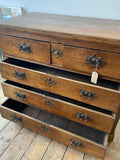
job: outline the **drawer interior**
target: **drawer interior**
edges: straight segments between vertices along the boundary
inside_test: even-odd
[[[104,145],[104,141],[106,134],[104,132],[100,131],[97,130],[83,125],[72,121],[62,117],[49,113],[45,111],[41,110],[35,108],[14,100],[10,99],[7,100],[7,101],[2,104],[2,106],[3,106],[10,109],[20,113],[24,114],[46,123],[50,125],[52,125],[65,130],[88,139],[100,144]],[[37,116],[35,116],[37,115],[33,113],[38,113]]]
[[[49,92],[38,89],[28,86],[18,83],[11,81],[7,80],[3,83],[10,85],[12,85],[16,87],[20,87],[20,88],[35,92],[43,95],[58,99],[63,101],[68,102],[72,104],[74,104],[82,107],[96,111],[110,115],[113,115],[113,112],[108,110],[96,107],[92,105],[87,104],[79,101],[75,100],[65,97],[59,95]]]
[[[8,58],[3,61],[3,62],[14,65],[30,69],[35,70],[49,74],[56,76],[60,76],[66,78],[73,79],[71,80],[76,80],[81,82],[85,82],[93,85],[96,85],[90,82],[91,78],[92,77],[84,75],[76,73],[71,72],[58,69],[57,69],[50,67],[45,66],[37,64],[35,64],[33,63],[20,60],[8,57]],[[99,78],[97,84],[99,86],[100,86],[116,90],[118,90],[119,86],[119,83],[118,82],[114,82],[112,81]]]

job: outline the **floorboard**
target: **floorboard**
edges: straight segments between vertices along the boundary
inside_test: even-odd
[[[9,120],[7,120],[1,117],[1,114],[0,117],[0,132],[9,124]]]
[[[52,140],[50,144],[43,157],[41,160],[62,160],[66,150],[67,146],[56,141]]]
[[[63,160],[83,160],[84,156],[84,153],[76,150],[70,147],[67,148],[67,149]]]
[[[9,146],[3,154],[0,160],[20,160],[23,155],[33,140],[36,134],[36,133],[28,129],[24,128],[17,134],[17,135],[14,140],[13,140]]]
[[[49,146],[49,145],[51,141],[51,139],[46,137],[39,134],[37,134],[29,147],[26,151],[26,152],[21,159],[22,160],[41,160],[44,154]]]
[[[9,125],[8,125],[4,128],[5,129],[1,131],[0,134],[0,156],[3,155],[6,150],[10,145],[15,138],[22,128],[22,127],[12,122],[10,122]]]

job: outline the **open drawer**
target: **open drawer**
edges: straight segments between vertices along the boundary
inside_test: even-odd
[[[22,103],[16,101],[11,99],[7,99],[1,106],[1,114],[3,117],[28,128],[33,130],[34,131],[56,140],[72,147],[83,152],[90,154],[99,158],[103,158],[106,148],[107,141],[108,135],[103,132],[94,129],[69,120],[58,116],[47,112],[42,110],[37,109]]]
[[[2,83],[2,88],[5,96],[15,100],[32,106],[38,108],[42,109],[60,116],[67,118],[71,120],[88,126],[105,132],[110,133],[115,119],[115,113],[112,112],[107,110],[92,106],[88,104],[83,103],[72,99],[61,96],[48,92],[38,89],[24,85],[14,82],[7,80],[6,81]]]
[[[1,62],[1,74],[3,78],[19,83],[33,87],[53,93],[73,99],[79,101],[98,107],[115,112],[117,112],[120,104],[120,92],[118,91],[119,87],[119,83],[101,79],[99,77],[98,83],[97,85],[91,84],[89,75],[87,76],[79,74],[52,68],[51,67],[47,67],[40,65],[15,59],[11,58],[7,58]]]

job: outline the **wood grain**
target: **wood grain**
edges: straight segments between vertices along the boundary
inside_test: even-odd
[[[87,154],[86,153],[83,160],[104,160],[104,157],[103,159],[99,159],[91,156]],[[108,160],[109,160],[109,159],[108,158]]]
[[[13,114],[23,119],[22,120],[22,121],[18,123],[26,127],[27,128],[32,129],[34,131],[58,141],[59,142],[63,143],[72,147],[73,147],[70,143],[70,139],[73,139],[79,142],[83,143],[83,147],[79,148],[75,148],[81,151],[86,153],[86,152],[91,155],[93,155],[99,158],[103,158],[105,151],[106,147],[103,145],[101,145],[85,138],[78,136],[77,135],[72,133],[59,128],[52,125],[48,125],[47,123],[43,124],[45,123],[38,121],[33,118],[32,118],[29,116],[27,116],[13,110],[7,108],[3,106],[1,106],[1,113],[4,118],[11,120],[11,115]],[[41,127],[40,129],[40,125],[44,125],[49,129],[51,129],[47,132],[45,132]]]
[[[42,159],[42,158],[44,155],[46,151],[49,146],[50,142],[51,144],[51,139],[50,139],[39,134],[37,134],[30,145],[29,146],[25,153],[21,159],[22,160],[29,160],[27,159],[32,160],[38,160]]]
[[[43,38],[44,37],[46,33],[48,37],[50,35],[62,37],[63,40],[67,35],[70,39],[76,39],[84,42],[86,40],[92,41],[92,45],[94,41],[95,42],[100,42],[104,43],[100,46],[103,47],[105,42],[106,43],[112,43],[110,49],[115,48],[119,53],[120,30],[119,31],[120,21],[118,20],[111,20],[103,19],[91,18],[70,16],[56,15],[52,14],[36,13],[30,13],[22,16],[16,17],[9,20],[3,21],[1,22],[0,26],[1,30],[2,28],[12,30],[14,26],[14,31],[22,31],[24,35],[25,32],[30,32],[38,34],[44,34]],[[112,45],[113,44],[117,45],[116,46]]]
[[[1,65],[1,73],[3,78],[13,81],[23,84],[38,88],[39,89],[40,89],[51,92],[80,101],[89,104],[105,109],[117,112],[118,109],[120,104],[119,102],[120,96],[120,92],[116,90],[104,88],[104,87],[97,86],[78,81],[73,80],[59,76],[55,76],[47,74],[43,72],[35,71],[26,68],[20,67],[2,62]],[[90,92],[94,92],[95,94],[94,98],[90,100],[83,99],[79,94],[80,94],[80,89]],[[22,73],[25,73],[26,79],[21,80],[16,78],[14,75],[15,70]],[[51,78],[56,84],[51,87],[49,86],[45,80],[47,78]]]
[[[5,119],[2,118],[0,114],[0,133],[9,123],[9,121]]]
[[[116,116],[112,129],[110,135],[109,133],[109,137],[108,141],[111,142],[112,142],[114,138],[115,132],[116,127],[120,118],[120,107],[119,105],[119,109],[116,115]],[[120,86],[119,84],[119,89],[118,89],[120,92]]]
[[[120,151],[119,153],[120,144],[119,146],[120,142],[119,140],[120,134],[120,121],[119,121],[117,126],[116,128],[115,137],[112,143],[109,144],[107,148],[107,152],[105,154],[105,160],[111,160],[116,159],[114,160],[119,160],[120,157],[119,156]],[[73,160],[72,157],[73,154],[73,157],[76,156],[75,158],[78,159],[80,158],[80,155],[78,154],[74,154],[74,152],[72,151],[66,150],[66,154],[64,155],[66,155]],[[84,159],[85,160],[98,160],[98,159],[92,156],[85,154]],[[33,148],[34,150],[34,144],[33,142],[30,146],[30,148]],[[6,145],[5,143],[0,147],[4,148],[4,145]],[[9,133],[10,130],[12,128],[10,127],[7,133]],[[42,142],[41,144],[39,143],[40,146],[41,149],[42,147]],[[39,138],[42,136],[40,135],[39,134],[38,142],[39,142]],[[5,137],[7,137],[6,133],[4,136]],[[11,154],[14,154],[10,152],[9,154],[10,154],[11,157]],[[13,125],[17,126],[17,125],[13,123]],[[75,149],[71,149],[74,150],[76,153],[76,150]],[[81,152],[79,151],[77,152],[81,154]],[[20,140],[23,141],[24,141],[24,139]],[[45,137],[44,137],[45,139],[47,138]],[[28,147],[28,149],[27,152],[29,149]],[[16,147],[18,147],[17,145]],[[73,153],[70,153],[71,152]],[[43,156],[44,158],[44,155]]]
[[[84,106],[77,105],[64,101],[57,99],[53,97],[49,97],[39,93],[24,89],[24,88],[17,87],[13,85],[9,85],[9,83],[2,83],[2,85],[3,91],[5,96],[21,102],[21,100],[17,98],[15,93],[17,92],[25,95],[27,97],[22,102],[29,105],[36,107],[61,116],[77,122],[94,128],[105,132],[110,132],[114,122],[115,118],[115,116],[105,114],[105,113],[100,112],[85,108],[84,107]],[[77,118],[77,112],[85,114],[90,116],[90,120],[86,122],[81,120]],[[52,105],[54,106],[50,107],[47,105],[46,105],[45,101],[49,101],[54,104]]]
[[[0,132],[3,132],[1,131],[5,129],[8,124],[9,126],[10,121],[9,121],[6,119],[2,118],[1,113],[0,116]],[[1,94],[0,97],[0,104],[4,103],[4,102],[6,99],[3,94],[1,86],[0,84],[0,94]],[[1,80],[1,79],[0,78],[0,80]],[[1,108],[0,107],[0,109],[1,109]],[[1,92],[2,92],[2,93],[1,93]]]
[[[19,159],[20,159],[25,152],[28,147],[34,138],[34,136],[37,134],[34,132],[30,132],[32,131],[25,128],[23,128],[15,138],[7,149],[4,153],[1,158],[1,160],[7,160],[14,159],[12,160]],[[14,150],[14,154],[10,154],[12,150],[13,152]],[[25,139],[24,140],[24,141],[21,140]]]
[[[53,140],[50,144],[48,149],[47,150],[44,155],[43,160],[62,160],[64,155],[66,151],[66,147],[68,146],[65,145],[60,143]]]
[[[39,62],[46,63],[50,64],[50,44],[46,42],[46,43],[40,41],[36,41],[23,38],[12,37],[8,36],[2,36],[2,52],[8,55],[9,55],[22,58],[31,60]],[[20,51],[19,50],[19,44],[23,44],[24,43],[28,46],[30,46],[31,52],[23,53]]]
[[[84,156],[84,153],[76,150],[70,147],[68,147],[64,156],[63,160],[83,160]]]
[[[56,65],[59,65],[65,68],[78,71],[85,73],[88,73],[91,77],[92,72],[95,71],[95,67],[91,67],[86,64],[86,60],[88,56],[91,57],[96,53],[97,57],[102,58],[102,66],[101,66],[97,68],[97,72],[99,75],[99,77],[107,77],[111,78],[120,79],[120,54],[105,52],[106,51],[90,50],[92,49],[79,48],[67,46],[64,46],[63,49],[63,53],[62,57],[60,57],[56,58],[52,53],[52,63]],[[57,44],[56,45],[57,47]]]
[[[119,139],[120,135],[120,119],[116,128],[115,137],[112,143],[109,143],[107,148],[104,160],[114,160],[112,159],[119,160],[120,158],[120,148],[119,150],[120,146],[120,137]]]
[[[9,125],[8,125],[4,128],[5,129],[1,131],[0,134],[0,156],[3,155],[3,154],[6,150],[10,144],[20,131],[21,131],[22,127],[18,125],[14,124],[16,123],[10,122]]]
[[[37,62],[37,57],[30,56],[28,59],[24,56],[16,55],[11,51],[18,51],[12,47],[8,49],[5,45],[5,49],[2,45],[2,51],[4,59],[5,57],[10,55],[14,57],[19,58],[37,63],[42,63],[47,66],[52,65],[49,63],[53,62],[54,65],[52,67],[60,68],[60,67],[64,70],[69,70],[80,73],[84,74],[89,75],[93,70],[84,66],[83,61],[85,61],[85,56],[89,55],[90,57],[94,50],[100,58],[101,55],[104,61],[105,59],[105,65],[101,66],[98,70],[100,77],[111,80],[120,82],[119,72],[120,68],[119,64],[120,42],[120,20],[112,20],[89,18],[47,14],[35,13],[31,13],[21,16],[1,22],[0,27],[0,37],[7,37],[11,36],[13,38],[8,40],[5,39],[4,44],[7,41],[7,45],[11,44],[11,46],[16,45],[17,40],[21,39],[25,39],[27,43],[31,42],[34,49],[37,48],[38,53],[40,49],[46,47],[36,47],[36,43],[40,41],[39,40],[46,44],[46,42],[51,43],[51,46],[48,46],[50,55],[51,53],[53,60],[50,56],[48,59],[48,62],[43,62],[45,57],[41,57]],[[15,80],[12,76],[14,70],[8,66],[2,65],[2,72],[6,71],[5,72],[6,76],[12,80],[24,84],[41,89],[57,94],[71,98],[109,110],[117,113],[116,119],[112,129],[111,134],[113,134],[119,118],[119,112],[120,102],[119,104],[120,95],[119,91],[114,90],[103,87],[92,85],[67,78],[57,75],[52,75],[47,72],[42,72],[34,71],[34,72],[29,69],[22,68],[18,68],[14,66],[14,69],[18,69],[19,71],[24,72],[27,76],[27,81]],[[71,137],[78,141],[82,141],[86,146],[86,148],[82,148],[79,150],[95,156],[97,152],[97,157],[102,158],[104,154],[106,147],[97,144],[87,140],[74,134],[68,134],[68,132],[62,133],[63,129],[57,130],[57,127],[46,125],[50,130],[51,128],[53,138],[49,133],[43,133],[43,131],[38,129],[39,125],[44,123],[38,121],[34,118],[30,118],[34,112],[31,112],[25,117],[21,114],[2,107],[1,109],[2,113],[6,118],[10,119],[9,114],[14,113],[15,115],[22,116],[25,123],[21,122],[20,124],[39,132],[49,137],[56,139],[63,143],[70,145],[69,141]],[[112,143],[106,153],[105,160],[111,160],[115,159],[116,160],[120,159],[119,148],[119,139],[116,139],[116,144]],[[93,91],[95,94],[95,98],[90,101],[82,99],[83,98],[79,96],[79,92],[81,88],[88,91]],[[59,59],[55,59],[50,51],[50,48],[53,48],[58,43],[60,49],[64,50],[65,56],[63,56]],[[44,82],[45,78],[51,78],[57,83],[52,87],[50,87]],[[20,147],[16,149],[15,157],[14,155],[10,156],[12,159],[23,156],[23,150],[20,154]],[[9,158],[10,152],[14,147],[14,145],[12,149],[10,144],[10,149],[8,149],[9,152],[3,152],[6,150],[5,147],[2,154],[6,156],[2,158],[5,159]],[[2,132],[10,125],[4,125],[3,123]],[[86,158],[90,159],[93,157],[85,156],[84,159]],[[17,139],[21,141],[19,145],[22,145],[22,139]],[[107,140],[105,139],[104,145],[106,145]],[[8,147],[12,140],[11,140],[9,144],[4,145]],[[56,100],[52,99],[56,104]],[[38,55],[35,50],[35,55]],[[49,97],[45,97],[46,99],[51,98]],[[82,68],[80,65],[77,64],[82,64]],[[74,58],[76,54],[77,58]],[[13,39],[16,39],[16,41],[12,40]],[[4,66],[6,68],[4,71]],[[11,72],[12,74],[8,73]]]

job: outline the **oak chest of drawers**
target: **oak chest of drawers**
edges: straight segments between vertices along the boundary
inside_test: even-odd
[[[0,22],[0,41],[3,58],[0,67],[2,76],[5,80],[2,84],[3,91],[5,96],[8,97],[5,102],[1,106],[1,114],[4,118],[8,119],[58,141],[86,153],[90,154],[99,158],[103,158],[106,148],[108,140],[112,141],[120,113],[120,94],[119,90],[120,74],[120,21],[114,20],[97,19],[47,14],[35,13],[30,13],[28,14]],[[91,73],[96,70],[99,76],[96,84],[91,83]]]

